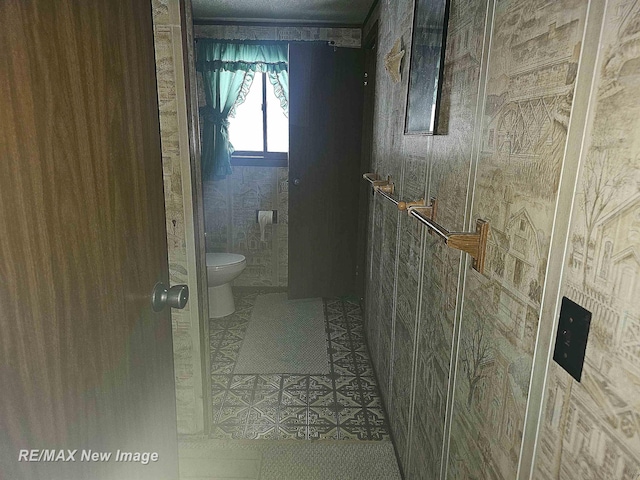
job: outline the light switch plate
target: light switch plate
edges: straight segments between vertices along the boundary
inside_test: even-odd
[[[566,297],[563,297],[562,301],[554,354],[553,359],[568,372],[568,373],[580,383],[582,373],[585,353],[591,318],[592,313]]]

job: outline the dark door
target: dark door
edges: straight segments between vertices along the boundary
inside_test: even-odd
[[[289,236],[289,298],[347,295],[355,293],[355,279],[358,221],[362,124],[364,55],[362,50],[311,44],[291,44],[289,53],[290,85]]]
[[[149,296],[156,281],[168,282],[165,220],[151,10],[150,0],[81,1],[77,0],[9,0],[0,2],[0,232],[0,479],[174,479],[178,478],[175,400],[170,312],[153,313]],[[132,453],[130,462],[116,462],[117,451]],[[103,454],[102,461],[92,461],[81,454]]]

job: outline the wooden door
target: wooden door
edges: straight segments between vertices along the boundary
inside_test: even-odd
[[[0,3],[0,273],[0,479],[177,479],[177,447],[170,311],[152,312],[150,295],[156,281],[168,282],[167,254],[158,111],[150,0],[7,0]],[[157,462],[141,455],[138,462],[115,462],[116,451],[157,453]],[[55,460],[31,450],[78,450]],[[109,461],[87,461],[82,452],[111,454]]]
[[[289,56],[290,84],[289,217],[289,298],[348,295],[355,293],[355,280],[360,176],[363,94],[363,53],[361,49],[336,48],[324,44],[290,44]]]

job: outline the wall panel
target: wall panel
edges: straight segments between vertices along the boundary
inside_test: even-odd
[[[444,135],[431,137],[404,136],[403,129],[413,2],[381,0],[378,8],[379,38],[373,154],[375,172],[393,177],[400,200],[415,200],[422,191],[439,199],[438,221],[451,230],[466,230],[480,217],[491,224],[486,270],[483,276],[469,268],[470,260],[419,231],[406,216],[394,221],[391,205],[378,198],[372,202],[366,305],[367,334],[384,394],[398,453],[407,478],[496,479],[516,478],[527,410],[541,407],[528,402],[531,373],[539,380],[544,378],[544,369],[531,372],[541,321],[546,332],[556,321],[541,305],[545,286],[559,283],[546,275],[553,228],[568,227],[567,217],[556,212],[561,177],[569,190],[576,179],[561,176],[589,1],[451,0],[442,110]],[[637,416],[640,387],[637,295],[640,275],[636,235],[639,163],[634,132],[639,115],[638,2],[630,0],[608,1],[592,120],[581,165],[561,292],[593,310],[594,316],[583,382],[579,385],[553,364],[549,370],[540,436],[533,478],[635,478],[640,472],[640,436]],[[401,83],[394,84],[383,68],[384,57],[398,37],[406,51]],[[425,174],[415,174],[415,165],[424,165]]]
[[[579,303],[592,312],[591,326],[581,383],[577,383],[552,361],[550,366],[535,467],[535,479],[580,479],[597,478],[636,479],[640,474],[640,348],[640,305],[637,299],[640,292],[640,195],[638,191],[640,176],[640,146],[636,139],[640,116],[640,53],[638,41],[640,30],[640,7],[637,2],[609,1],[606,8],[595,78],[595,88],[588,120],[585,150],[581,160],[560,294]]]

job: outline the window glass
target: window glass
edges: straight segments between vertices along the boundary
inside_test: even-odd
[[[275,97],[274,88],[270,81],[267,78],[267,86],[266,90],[267,100],[267,151],[272,152],[288,152],[289,140],[288,119],[285,115],[283,110],[280,105],[280,101]]]
[[[262,104],[262,91],[263,75],[259,72],[254,75],[254,80],[244,103],[243,103],[236,108],[235,117],[229,118],[229,131],[230,141],[235,150],[244,151],[263,151],[263,127]]]

